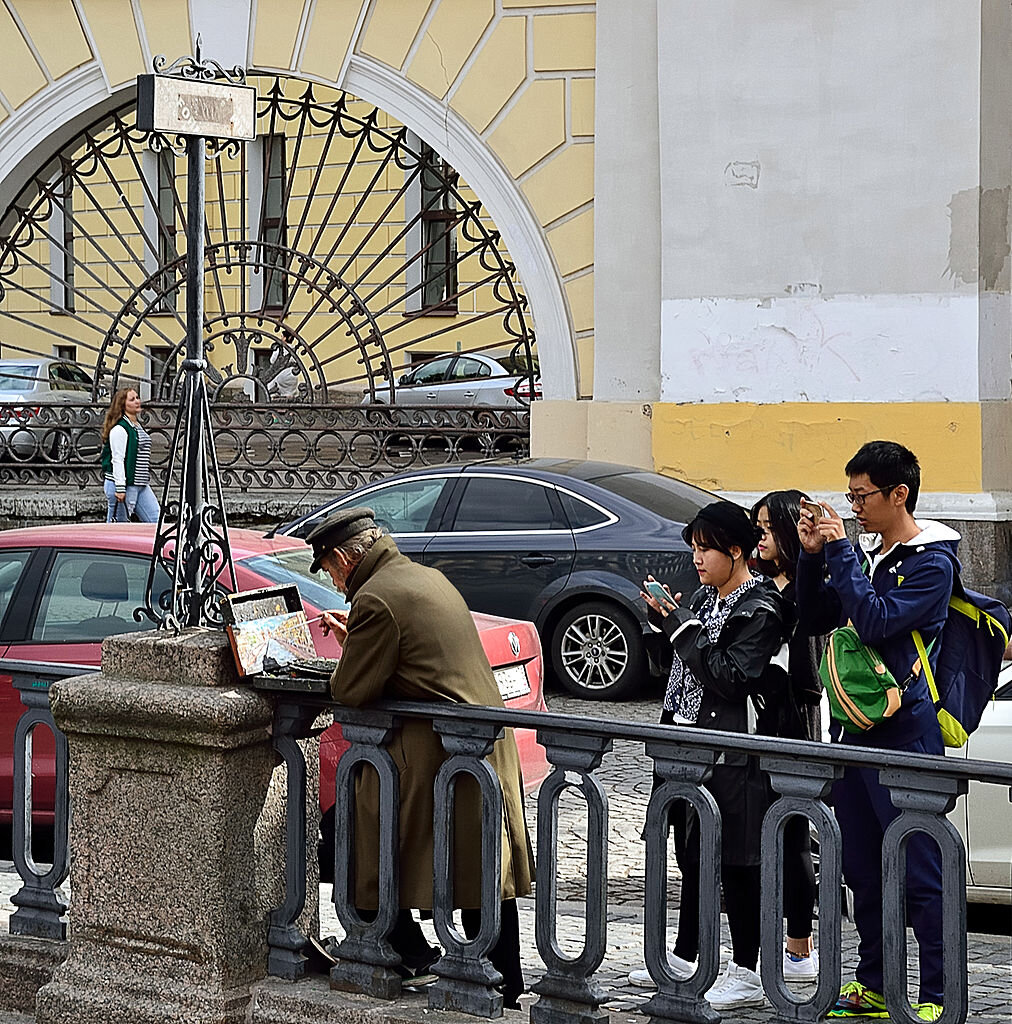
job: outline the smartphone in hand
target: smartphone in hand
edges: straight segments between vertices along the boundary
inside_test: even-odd
[[[676,604],[672,595],[667,592],[660,583],[653,581],[644,581],[642,585],[645,591],[656,600],[664,606]]]
[[[817,525],[825,513],[823,506],[817,502],[802,498],[800,502],[801,507],[811,513],[813,525]]]

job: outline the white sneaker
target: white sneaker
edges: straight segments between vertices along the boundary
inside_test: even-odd
[[[678,980],[685,980],[692,976],[696,969],[696,963],[688,961],[669,951],[667,955],[667,963],[670,970]],[[644,988],[657,988],[656,983],[647,969],[643,968],[628,973],[628,981],[633,985]]]
[[[813,949],[807,957],[796,958],[785,949],[783,957],[783,969],[785,981],[816,981],[818,977],[818,967],[819,963],[817,950]]]
[[[733,961],[729,961],[723,974],[705,995],[706,999],[714,1009],[723,1011],[736,1008],[763,1005],[765,998],[760,979],[756,972],[737,965]]]

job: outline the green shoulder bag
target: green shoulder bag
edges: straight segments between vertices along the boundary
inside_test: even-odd
[[[861,641],[855,629],[851,625],[835,629],[830,635],[819,669],[829,700],[832,715],[848,733],[862,733],[894,714],[901,707],[902,689],[875,649]]]

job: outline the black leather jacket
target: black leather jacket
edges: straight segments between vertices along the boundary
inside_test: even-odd
[[[706,588],[698,589],[687,602],[664,618],[661,627],[672,640],[675,651],[703,688],[697,726],[704,728],[748,733],[747,699],[752,696],[758,706],[757,731],[769,735],[778,734],[773,717],[778,705],[786,699],[785,670],[770,663],[791,635],[797,618],[794,608],[771,583],[761,582],[739,597],[727,618],[716,643],[711,645],[704,625],[696,616],[706,597]]]
[[[792,633],[796,616],[794,608],[770,582],[761,582],[739,597],[724,623],[716,643],[711,644],[704,626],[697,614],[707,595],[702,587],[686,603],[665,617],[651,611],[651,621],[670,637],[676,652],[703,687],[697,725],[702,728],[743,733],[748,732],[748,706],[750,697],[757,706],[757,732],[775,736],[786,704],[788,689],[786,668],[771,663]],[[771,800],[770,786],[756,759],[744,755],[724,753],[705,784],[719,806],[722,824],[722,860],[724,864],[754,866],[760,862],[762,819]]]

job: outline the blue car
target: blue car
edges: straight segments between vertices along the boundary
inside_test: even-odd
[[[591,699],[618,699],[636,692],[650,676],[665,671],[663,646],[647,624],[645,604],[638,596],[642,579],[650,572],[677,592],[691,593],[699,584],[690,553],[680,536],[683,525],[715,496],[689,484],[637,468],[600,462],[551,459],[456,464],[407,472],[354,489],[279,528],[277,533],[304,537],[318,522],[342,507],[364,504],[374,509],[378,522],[391,532],[404,554],[441,570],[460,591],[472,610],[534,621],[553,676],[567,691]]]

